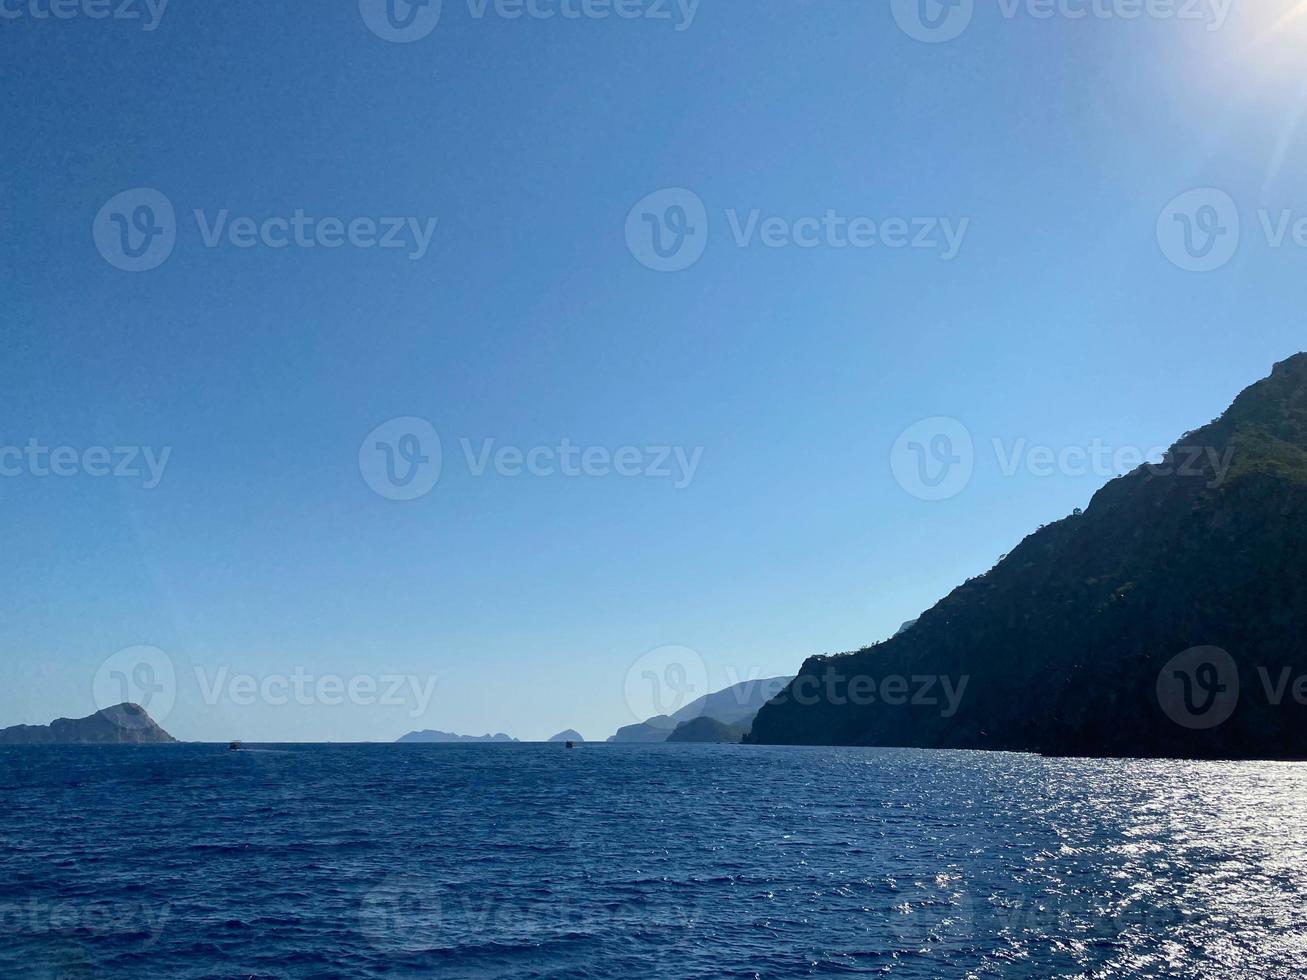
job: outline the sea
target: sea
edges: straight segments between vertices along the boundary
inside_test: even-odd
[[[877,749],[675,745],[467,745],[113,746],[0,748],[0,978],[757,978],[867,975],[889,977],[1291,977],[1307,971],[1307,765],[1051,759],[1023,755]]]

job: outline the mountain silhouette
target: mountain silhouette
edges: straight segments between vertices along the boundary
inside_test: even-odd
[[[45,726],[20,725],[0,730],[0,744],[165,744],[177,742],[174,738],[157,725],[141,705],[124,703],[97,712],[93,715],[80,719],[60,718]]]
[[[702,717],[710,718],[726,726],[746,730],[759,708],[785,687],[791,678],[787,676],[751,679],[702,696],[669,715],[658,715],[641,722],[621,727],[608,741],[613,742],[666,742],[678,726]]]

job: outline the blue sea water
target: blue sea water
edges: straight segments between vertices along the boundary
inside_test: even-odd
[[[689,978],[884,975],[892,977],[1288,977],[1307,966],[1307,765],[1050,760],[1003,754],[727,746],[494,745],[292,746],[230,753],[224,746],[0,748],[0,977],[344,977]]]

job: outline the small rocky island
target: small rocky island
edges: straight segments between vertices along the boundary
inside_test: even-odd
[[[412,731],[396,740],[400,743],[510,743],[519,741],[504,733],[488,734],[477,736],[462,735],[436,730]]]
[[[132,703],[125,703],[96,712],[89,717],[78,719],[59,718],[47,726],[21,725],[0,729],[0,745],[125,744],[174,744],[177,740],[157,725],[143,707]]]

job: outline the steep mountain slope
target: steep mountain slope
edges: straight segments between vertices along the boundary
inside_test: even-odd
[[[914,627],[879,645],[839,656],[810,658],[787,690],[759,711],[749,740],[760,743],[847,744],[1028,750],[1057,754],[1307,758],[1307,707],[1294,697],[1294,683],[1307,667],[1307,353],[1277,365],[1272,375],[1243,392],[1222,418],[1180,439],[1161,466],[1145,466],[1104,486],[1086,510],[1029,536],[991,571],[964,584],[921,617]],[[1175,664],[1171,659],[1193,648],[1210,648]]]

